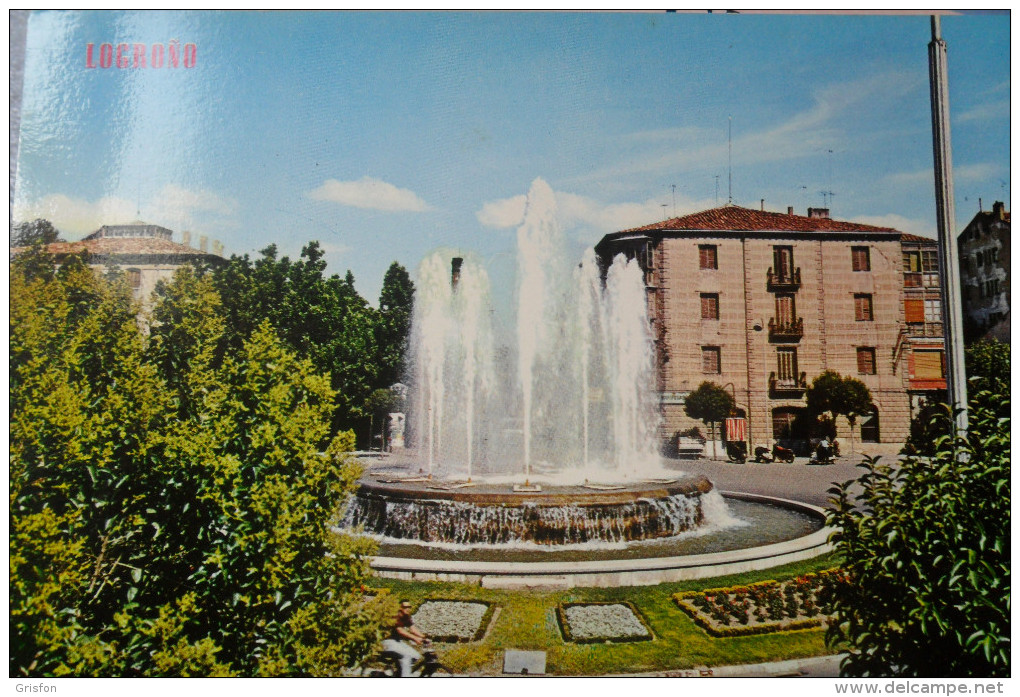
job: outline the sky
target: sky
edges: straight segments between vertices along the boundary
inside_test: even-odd
[[[311,239],[321,242],[331,275],[353,271],[359,292],[375,305],[386,268],[396,260],[413,273],[427,252],[442,247],[480,255],[497,284],[509,283],[525,195],[537,177],[555,190],[560,224],[576,258],[605,234],[728,203],[782,212],[829,206],[832,217],[936,236],[927,47],[932,35],[928,16],[611,13],[414,13],[49,11],[30,16],[13,221],[47,218],[71,241],[106,225],[140,219],[173,229],[223,242],[225,254],[257,256],[269,243],[294,259]],[[998,199],[1010,207],[1009,14],[943,16],[942,31],[947,45],[957,228]],[[146,68],[100,67],[102,43],[145,44]],[[193,67],[165,67],[174,41],[195,46]],[[154,44],[164,50],[164,68],[151,67]]]

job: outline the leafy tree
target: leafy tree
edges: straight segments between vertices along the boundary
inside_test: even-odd
[[[370,417],[363,407],[373,389],[387,386],[381,372],[385,361],[380,354],[380,336],[390,335],[379,331],[380,315],[356,292],[353,275],[324,277],[326,264],[317,242],[305,246],[298,261],[278,257],[275,244],[261,251],[262,257],[253,263],[248,257],[233,257],[224,268],[213,271],[213,283],[222,300],[222,311],[225,321],[223,344],[237,350],[265,319],[291,349],[312,361],[317,371],[328,373],[337,396],[335,408],[331,416],[331,436],[350,428],[362,432]],[[399,355],[399,351],[389,351],[388,355]]]
[[[968,357],[984,368],[1006,368],[1003,372],[972,377],[969,405],[969,429],[964,439],[950,436],[951,413],[943,406],[932,418],[931,433],[938,433],[931,458],[907,454],[894,466],[880,464],[874,457],[861,464],[866,473],[855,482],[846,482],[830,490],[833,504],[828,513],[828,522],[839,530],[833,537],[849,580],[838,587],[834,602],[835,620],[826,632],[829,643],[849,652],[841,667],[848,676],[1009,676],[1010,668],[1010,427],[1007,348],[982,348]],[[851,487],[860,487],[860,494],[851,494]]]
[[[851,452],[854,448],[854,430],[857,417],[871,412],[872,398],[866,385],[856,378],[840,375],[834,371],[825,371],[815,378],[806,395],[808,411],[814,414],[827,414],[834,424],[839,415],[845,416],[849,422],[851,438]]]
[[[12,227],[10,247],[26,247],[36,245],[45,245],[54,242],[62,241],[60,234],[49,220],[42,219],[36,219],[29,222],[22,222]]]
[[[215,357],[223,331],[209,279],[184,271],[162,290],[151,341],[147,347],[125,288],[107,283],[82,264],[69,262],[56,274],[40,275],[15,263],[11,273],[10,668],[11,675],[330,675],[356,663],[374,648],[385,603],[366,600],[362,592],[370,544],[332,533],[342,502],[353,488],[359,471],[344,453],[354,445],[350,433],[329,441],[329,421],[335,397],[327,378],[285,346],[267,322],[260,324],[238,350]],[[196,292],[204,303],[188,303],[186,293]]]
[[[387,386],[399,382],[403,376],[405,367],[404,363],[407,352],[414,297],[414,286],[406,269],[397,262],[393,262],[385,274],[379,300],[379,320],[377,334],[377,342],[380,353],[380,372],[379,379]]]
[[[687,416],[702,420],[709,428],[715,449],[715,424],[724,420],[735,409],[735,402],[733,396],[723,388],[709,381],[705,381],[695,390],[685,397],[684,410]]]

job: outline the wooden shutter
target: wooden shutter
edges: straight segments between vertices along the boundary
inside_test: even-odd
[[[914,377],[918,379],[938,379],[943,377],[942,364],[942,351],[918,351],[914,353]]]
[[[904,301],[905,315],[905,321],[908,323],[915,323],[924,322],[924,301],[921,299],[908,299]]]

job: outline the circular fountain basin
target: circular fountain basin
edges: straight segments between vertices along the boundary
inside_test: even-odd
[[[363,479],[358,498],[365,530],[380,540],[379,554],[370,563],[381,577],[464,582],[495,588],[555,588],[640,585],[710,577],[768,568],[830,552],[823,510],[805,503],[736,492],[721,492],[738,522],[721,530],[705,525],[702,498],[709,502],[718,495],[705,477],[615,485],[541,486],[541,491],[513,491],[510,484],[418,481],[372,476]],[[429,532],[418,517],[393,526],[401,507],[411,507],[432,522],[433,532]],[[505,537],[507,521],[514,525],[514,540]],[[571,523],[565,522],[564,511],[569,511]]]
[[[351,503],[346,523],[386,539],[429,545],[451,545],[471,548],[514,545],[534,545],[550,547],[598,544],[621,544],[671,537],[699,528],[705,522],[701,498],[713,489],[705,476],[621,485],[584,484],[573,486],[524,485],[375,478],[363,478],[359,492]]]

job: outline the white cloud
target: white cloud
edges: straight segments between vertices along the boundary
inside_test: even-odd
[[[999,101],[984,103],[962,112],[952,117],[952,121],[958,124],[973,121],[984,121],[996,119],[1007,119],[1010,115],[1010,102],[1007,100],[999,100]]]
[[[69,197],[63,194],[52,194],[31,202],[20,202],[15,204],[13,214],[15,222],[45,218],[66,236],[77,236],[87,234],[94,231],[103,225],[129,222],[137,218],[136,205],[127,200],[115,197],[104,197],[95,201]]]
[[[167,185],[150,200],[139,203],[110,195],[93,201],[60,194],[51,194],[34,201],[16,203],[13,212],[15,222],[43,218],[50,220],[61,233],[71,238],[88,234],[107,224],[127,223],[139,218],[176,230],[196,226],[196,219],[205,224],[199,227],[233,227],[236,223],[231,219],[237,209],[236,201],[202,190],[190,190],[174,185]]]
[[[341,181],[330,179],[326,181],[318,188],[305,195],[315,200],[328,201],[354,207],[387,211],[399,211],[422,212],[432,210],[418,195],[407,189],[402,189],[381,180],[366,176],[356,181]]]
[[[931,238],[935,238],[936,234],[932,221],[907,218],[898,214],[887,214],[880,216],[858,216],[853,218],[852,222],[862,223],[862,224],[893,228],[902,232],[908,233]]]
[[[781,123],[755,131],[746,131],[738,116],[734,121],[734,137],[732,145],[735,161],[742,165],[775,162],[810,156],[816,156],[842,138],[843,132],[838,120],[873,102],[892,103],[919,87],[921,83],[916,77],[905,73],[884,73],[863,79],[830,85],[816,92],[811,106],[792,115]],[[723,127],[715,132],[714,142],[709,131],[693,128],[680,128],[636,133],[622,137],[636,142],[657,141],[655,150],[632,159],[567,180],[568,184],[616,179],[643,173],[684,171],[694,164],[701,166],[710,163],[724,164],[727,159],[728,145]],[[668,138],[677,141],[665,154],[660,142]],[[856,141],[858,148],[862,141],[859,137]]]
[[[526,195],[519,195],[514,197],[485,202],[480,210],[476,212],[476,216],[480,223],[488,227],[502,228],[517,227],[523,222],[526,202]]]
[[[672,207],[663,208],[664,201],[651,199],[641,202],[604,203],[588,197],[556,190],[557,219],[563,229],[569,231],[607,233],[640,226],[661,220],[666,216],[672,217]],[[519,225],[523,222],[526,197],[522,195],[486,202],[476,214],[479,222],[488,227],[501,228],[511,228]],[[715,206],[710,201],[695,201],[680,197],[677,202],[676,212],[679,216]]]

